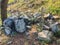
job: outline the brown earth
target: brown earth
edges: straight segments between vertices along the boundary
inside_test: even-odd
[[[10,41],[11,41],[10,44],[8,40],[6,43],[1,44],[1,43],[0,41],[0,45],[42,45],[43,44],[36,39],[37,36],[33,33],[37,32],[35,24],[33,27],[32,25],[32,28],[29,32],[29,36],[26,36],[25,33],[21,34],[19,33],[12,37],[9,38],[11,38]],[[59,45],[55,42],[51,43],[53,44],[44,44],[47,45]],[[5,38],[4,37],[2,38],[5,39],[7,40],[8,38],[6,35]],[[0,37],[1,40],[1,38],[3,37]],[[5,40],[2,40],[2,42],[3,41]],[[7,38],[6,38],[6,37],[7,37]]]

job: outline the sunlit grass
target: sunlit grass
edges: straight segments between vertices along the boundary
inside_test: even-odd
[[[15,1],[16,0],[9,0],[8,3],[9,4]]]

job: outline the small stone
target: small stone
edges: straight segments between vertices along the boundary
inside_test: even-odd
[[[8,45],[12,43],[12,41],[10,41],[6,44]]]
[[[3,30],[4,28],[5,27],[0,27],[0,30]]]
[[[29,32],[25,32],[26,36],[29,36],[30,35]]]
[[[7,28],[5,30],[6,35],[9,35],[11,33],[11,29]]]
[[[5,30],[6,35],[9,35],[10,34],[12,30],[8,27],[6,27]]]
[[[34,17],[37,18],[40,16],[41,16],[41,14],[37,12],[35,14],[34,12]]]
[[[58,24],[56,21],[55,23],[50,25],[50,27],[52,30],[52,32],[56,33],[58,30],[59,32],[58,27],[57,23]]]
[[[27,26],[28,29],[31,29],[31,26]]]
[[[52,34],[52,32],[46,30],[42,30],[44,31],[38,33],[38,39],[41,40],[48,42],[52,41],[51,40]]]

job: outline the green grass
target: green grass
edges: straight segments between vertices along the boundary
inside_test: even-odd
[[[8,4],[9,4],[15,1],[16,0],[9,0]]]
[[[31,9],[31,11],[35,12],[39,11],[41,7],[43,7],[47,10],[44,12],[48,13],[51,12],[52,14],[56,14],[60,15],[60,0],[54,0],[56,1],[48,0],[43,0],[45,1],[37,0],[31,0],[27,1],[29,2],[29,4],[27,2],[26,4],[24,0],[19,0],[19,2],[18,2],[16,7],[15,8],[17,7],[18,9],[18,7],[22,9],[28,9],[27,10]],[[35,5],[31,8],[27,7],[29,6],[26,6],[30,4],[34,4]],[[16,0],[9,0],[8,4],[9,2],[9,4],[15,1]],[[18,3],[19,3],[19,4],[18,5]],[[12,5],[13,5],[13,4],[12,3]],[[20,7],[20,5],[21,5],[21,6]],[[14,8],[13,7],[13,9],[14,9]],[[24,11],[25,10],[23,10],[23,11]]]

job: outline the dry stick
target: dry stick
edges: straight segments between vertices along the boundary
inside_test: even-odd
[[[42,6],[41,11],[41,20],[42,18],[41,22],[43,22],[41,24],[42,28],[41,28],[43,31],[44,19],[44,8]]]

